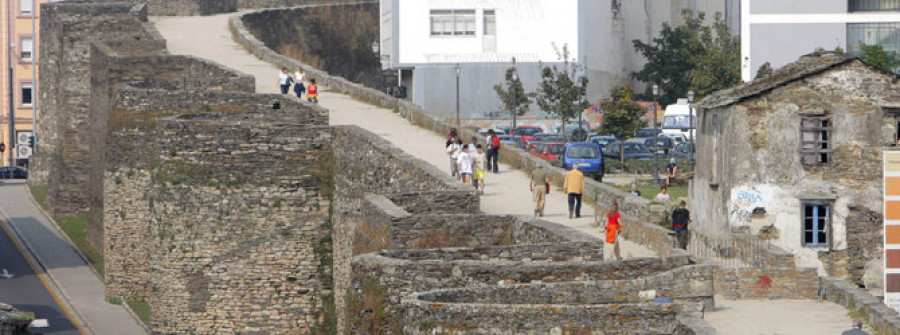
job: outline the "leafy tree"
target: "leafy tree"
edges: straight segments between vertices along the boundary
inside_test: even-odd
[[[585,76],[577,74],[578,66],[570,62],[568,47],[564,46],[562,52],[558,54],[559,58],[563,63],[561,69],[556,66],[541,66],[541,81],[537,90],[533,94],[538,105],[544,111],[560,118],[563,126],[589,106],[585,97],[588,80]],[[564,127],[559,129],[562,133]]]
[[[892,71],[900,65],[900,59],[895,52],[891,52],[885,51],[881,45],[868,45],[860,43],[859,46],[858,56],[864,61],[872,65],[888,70]]]
[[[725,21],[720,13],[716,13],[711,26],[704,26],[705,12],[696,13],[686,9],[682,13],[685,21],[685,25],[674,27],[665,22],[658,37],[653,39],[652,43],[645,43],[638,39],[632,41],[634,47],[647,61],[643,69],[633,74],[635,78],[649,84],[658,84],[663,94],[660,100],[663,104],[672,103],[680,97],[685,97],[688,90],[693,90],[698,99],[715,91],[740,84],[740,47],[739,40],[732,37]]]
[[[773,70],[771,66],[770,62],[765,62],[765,63],[761,65],[757,71],[756,75],[754,79],[757,79],[762,78],[769,75],[773,73]]]
[[[504,109],[510,112],[510,116],[514,110],[517,110],[519,116],[524,115],[528,110],[528,106],[531,102],[529,95],[525,92],[520,77],[513,81],[513,75],[516,71],[515,67],[511,67],[506,71],[505,78],[505,82],[502,84],[498,84],[493,87]]]
[[[645,110],[632,100],[633,93],[633,89],[629,84],[611,89],[610,97],[601,102],[601,108],[604,112],[603,117],[603,121],[599,129],[599,133],[615,135],[618,139],[624,139],[630,137],[637,131],[646,126],[646,122],[640,119]]]

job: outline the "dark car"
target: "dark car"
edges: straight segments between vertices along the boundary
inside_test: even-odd
[[[689,142],[685,142],[677,144],[672,152],[672,156],[676,158],[686,158],[684,159],[690,158],[691,150],[695,144]]]
[[[602,150],[608,143],[610,143],[619,140],[614,136],[593,136],[589,138],[588,142],[592,142],[598,144]]]
[[[598,144],[591,142],[578,142],[576,143],[570,143],[566,145],[564,154],[562,156],[562,167],[569,170],[574,166],[578,165],[580,170],[586,175],[591,176],[598,181],[602,181],[605,171],[605,167],[601,149]]]
[[[502,145],[509,145],[520,148],[524,148],[524,140],[523,142],[520,136],[508,135],[497,135],[500,140]]]
[[[607,144],[603,151],[603,156],[612,159],[620,159],[620,151],[624,148],[624,160],[637,159],[652,159],[653,155],[649,148],[644,144],[644,140],[638,139],[636,140],[631,140],[624,142],[620,142],[618,141]]]
[[[654,128],[650,127],[646,128],[644,128],[635,133],[635,138],[650,138],[654,136],[653,132]],[[662,130],[660,128],[656,128],[657,134],[661,134]]]
[[[523,141],[528,145],[532,139],[532,135],[539,133],[543,131],[541,127],[537,126],[518,126],[513,134],[521,137]]]
[[[529,148],[534,149],[538,143],[553,142],[565,142],[565,139],[558,134],[554,133],[537,133],[532,135],[531,141],[529,143]]]
[[[27,179],[28,171],[24,169],[17,167],[0,167],[0,179]]]
[[[668,155],[670,151],[674,150],[675,143],[671,138],[664,136],[659,136],[657,139],[656,149],[658,154]],[[653,146],[653,138],[647,138],[643,143],[650,149],[652,154]]]

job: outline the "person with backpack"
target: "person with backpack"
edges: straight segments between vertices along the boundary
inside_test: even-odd
[[[491,171],[494,173],[498,173],[498,159],[501,142],[499,137],[495,133],[492,128],[488,133],[487,141],[488,147],[486,157],[487,158],[486,165],[486,171]]]

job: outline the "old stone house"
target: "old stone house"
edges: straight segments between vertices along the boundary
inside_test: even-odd
[[[897,146],[900,117],[900,94],[897,75],[870,65],[858,59],[829,53],[806,55],[766,77],[710,95],[698,103],[697,168],[690,193],[696,231],[712,237],[727,239],[736,231],[757,234],[795,255],[797,266],[818,268],[819,274],[842,276],[856,283],[880,286],[882,250],[882,151]]]

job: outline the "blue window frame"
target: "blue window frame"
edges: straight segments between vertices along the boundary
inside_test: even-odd
[[[803,243],[807,246],[828,246],[830,236],[830,205],[823,203],[803,203],[803,222],[804,226]]]

